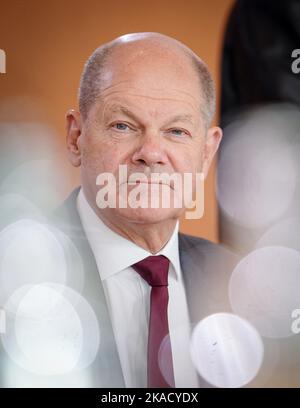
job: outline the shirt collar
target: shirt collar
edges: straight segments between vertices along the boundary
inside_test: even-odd
[[[81,188],[77,198],[77,208],[84,230],[97,262],[101,279],[103,280],[127,268],[152,254],[139,246],[108,228],[97,215],[89,204]],[[170,238],[166,244],[156,255],[165,255],[169,260],[173,267],[174,278],[178,279],[181,273],[180,268],[178,241],[179,222],[178,221]]]

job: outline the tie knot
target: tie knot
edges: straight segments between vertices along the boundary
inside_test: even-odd
[[[162,255],[157,256],[150,256],[138,262],[132,266],[141,276],[145,280],[146,280],[151,287],[160,286],[168,286],[168,277],[169,261],[166,257]]]

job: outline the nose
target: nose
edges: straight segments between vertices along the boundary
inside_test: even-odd
[[[138,146],[134,152],[132,158],[132,162],[137,165],[144,165],[149,167],[153,167],[156,165],[163,165],[167,163],[168,159],[163,138],[159,134],[155,134],[152,130],[152,132],[145,132],[141,138]]]

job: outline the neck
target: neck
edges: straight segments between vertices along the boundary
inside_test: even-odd
[[[155,254],[159,252],[166,244],[169,240],[173,233],[176,225],[176,219],[172,219],[154,224],[141,224],[123,225],[110,223],[105,220],[102,221],[115,232],[124,237],[128,239],[149,252]]]
[[[154,254],[158,253],[166,244],[169,240],[173,233],[179,217],[174,216],[155,223],[151,222],[136,222],[127,218],[123,217],[119,214],[112,214],[108,211],[99,209],[94,203],[94,200],[90,199],[88,192],[84,192],[86,199],[95,212],[105,225],[113,231],[123,237],[131,241],[142,248],[151,253]]]
[[[131,241],[151,253],[154,254],[158,253],[166,244],[169,240],[173,233],[176,226],[177,219],[171,219],[156,223],[130,223],[125,221],[121,222],[115,222],[108,219],[100,216],[101,220],[103,221],[106,226],[118,234]]]

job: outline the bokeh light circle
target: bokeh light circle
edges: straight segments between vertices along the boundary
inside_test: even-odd
[[[191,357],[198,372],[204,380],[216,387],[227,388],[235,388],[244,386],[254,379],[260,369],[263,359],[264,349],[262,340],[255,328],[248,322],[238,316],[227,313],[218,313],[209,316],[200,321],[193,330],[191,341]]]
[[[229,286],[229,295],[231,306],[234,312],[250,321],[257,329],[262,336],[273,338],[281,338],[288,337],[293,335],[291,328],[292,321],[291,316],[292,311],[299,308],[300,290],[300,252],[290,248],[278,246],[271,246],[257,249],[253,251],[240,261],[234,270],[230,279]]]
[[[95,313],[89,304],[79,293],[65,286],[54,284],[40,284],[38,285],[26,285],[18,289],[9,299],[4,307],[7,317],[7,333],[1,338],[4,348],[9,356],[15,363],[31,373],[48,376],[65,374],[80,370],[88,366],[95,360],[100,344],[100,332],[98,323]]]

